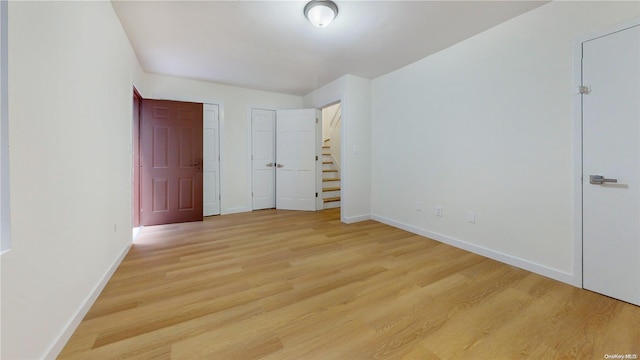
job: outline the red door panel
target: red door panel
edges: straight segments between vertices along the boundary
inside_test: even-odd
[[[133,134],[133,182],[132,186],[133,200],[133,227],[137,227],[140,226],[140,169],[140,150],[139,146],[140,136],[140,117],[141,103],[142,99],[138,92],[134,88],[133,97],[133,112],[132,116]]]
[[[141,135],[141,152],[142,172],[141,200],[141,225],[153,225],[195,221],[201,221],[203,217],[203,183],[202,179],[203,137],[203,104],[143,99],[142,104]]]

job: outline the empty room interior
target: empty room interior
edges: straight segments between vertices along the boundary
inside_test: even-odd
[[[635,359],[640,352],[640,1],[11,1],[0,0],[0,111],[1,339],[1,359]]]

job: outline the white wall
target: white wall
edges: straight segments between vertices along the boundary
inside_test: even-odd
[[[10,196],[9,189],[9,163],[8,130],[8,84],[7,80],[8,70],[8,47],[7,43],[8,37],[8,2],[3,0],[0,4],[0,223],[2,226],[0,232],[0,254],[10,248],[10,205],[9,200]]]
[[[322,108],[322,139],[324,140],[330,138],[330,123],[339,107],[339,103]]]
[[[302,107],[302,97],[236,87],[195,80],[152,74],[147,74],[146,81],[149,91],[142,96],[150,98],[211,103],[220,104],[221,144],[221,210],[223,214],[251,211],[250,130],[250,115],[252,107],[267,109],[298,109]]]
[[[341,171],[341,215],[342,221],[349,223],[369,219],[371,215],[371,80],[350,75],[345,75],[304,97],[304,106],[320,108],[340,100],[342,104],[342,110]]]
[[[131,244],[131,144],[132,85],[143,76],[129,43],[109,2],[9,2],[9,119],[12,249],[1,257],[2,283],[2,344],[1,355],[2,359],[32,359],[55,356],[70,333],[64,332],[83,315],[91,296]]]
[[[406,67],[372,81],[373,142],[372,197],[374,218],[419,233],[576,285],[580,284],[579,264],[574,264],[573,224],[572,99],[572,39],[632,18],[640,13],[638,2],[552,2]],[[467,212],[476,212],[476,224],[467,222]],[[435,217],[435,205],[443,206],[443,217]],[[415,210],[418,202],[423,206],[421,211]]]

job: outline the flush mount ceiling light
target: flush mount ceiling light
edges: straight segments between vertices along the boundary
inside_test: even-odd
[[[304,14],[313,25],[319,28],[323,28],[329,25],[338,14],[338,8],[336,4],[332,1],[328,0],[311,0],[304,8]]]

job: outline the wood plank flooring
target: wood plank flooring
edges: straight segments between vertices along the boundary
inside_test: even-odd
[[[605,359],[605,354],[640,354],[640,307],[577,288],[373,221],[345,225],[339,221],[339,208],[312,213],[269,210],[207,218],[204,222],[150,227],[144,228],[139,238],[60,355],[60,359],[438,359]]]

